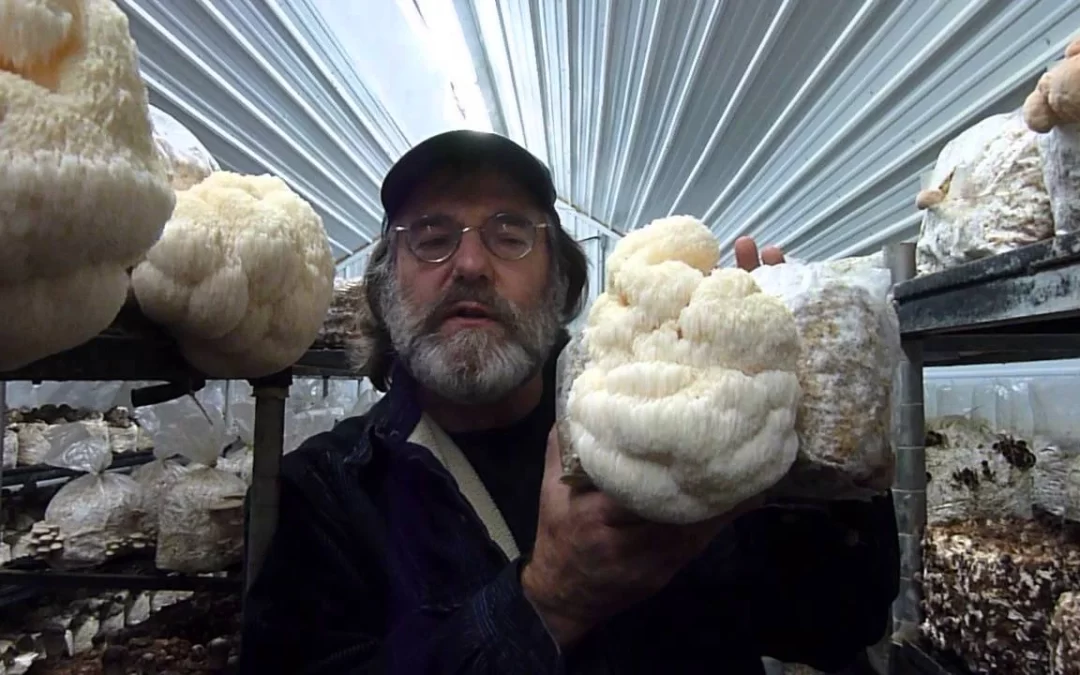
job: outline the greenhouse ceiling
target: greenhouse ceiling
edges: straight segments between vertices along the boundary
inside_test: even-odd
[[[918,232],[914,196],[943,144],[979,118],[1017,107],[1046,66],[1059,58],[1071,35],[1080,31],[1080,0],[580,0],[187,0],[118,0],[129,16],[153,102],[188,125],[226,166],[242,172],[278,174],[319,208],[340,261],[377,238],[381,217],[377,186],[390,164],[412,144],[442,130],[465,127],[497,130],[523,143],[552,166],[562,201],[598,231],[614,238],[663,214],[686,213],[705,219],[726,244],[745,232],[811,259],[865,253]]]

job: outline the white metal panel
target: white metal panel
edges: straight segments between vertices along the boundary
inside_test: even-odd
[[[809,259],[867,252],[917,233],[918,215],[913,205],[921,174],[930,168],[943,143],[982,117],[1018,106],[1046,65],[1060,56],[1071,34],[1080,29],[1080,0],[765,0],[681,0],[672,3],[647,0],[455,0],[470,45],[501,129],[551,162],[562,198],[600,222],[624,232],[664,214],[691,213],[713,225],[726,247],[743,232]]]
[[[338,259],[365,245],[378,232],[381,215],[377,189],[384,173],[410,143],[379,97],[357,74],[352,57],[344,51],[315,7],[305,0],[184,0],[117,0],[128,16],[152,102],[189,127],[227,168],[247,173],[269,172],[282,177],[320,212]],[[357,34],[378,34],[379,21],[354,25]],[[409,64],[404,47],[397,56],[398,65]],[[402,30],[403,40],[412,34]],[[396,6],[381,4],[395,12]]]
[[[363,277],[373,247],[369,245],[346,258],[338,263],[336,276],[340,278],[351,279],[359,278]]]
[[[587,309],[603,290],[604,282],[606,253],[613,244],[610,234],[606,232],[593,221],[566,204],[558,204],[557,208],[564,230],[569,234],[582,246],[589,263],[586,309],[570,327],[576,328],[582,325],[587,315]]]

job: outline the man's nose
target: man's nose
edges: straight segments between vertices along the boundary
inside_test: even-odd
[[[459,246],[452,259],[453,269],[455,277],[466,279],[492,278],[492,263],[490,253],[483,242],[479,232],[475,230],[464,232]]]

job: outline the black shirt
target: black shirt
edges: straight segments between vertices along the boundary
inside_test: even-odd
[[[522,554],[531,551],[536,533],[540,492],[544,470],[547,437],[555,420],[555,398],[550,390],[546,390],[539,405],[527,416],[511,426],[497,429],[451,434],[451,438],[470,462],[506,521]],[[545,376],[545,388],[554,388],[554,378]]]
[[[507,564],[455,491],[451,476],[431,453],[406,441],[423,415],[410,377],[399,369],[389,392],[363,417],[351,418],[310,439],[282,460],[280,509],[276,533],[261,568],[245,598],[242,673],[454,673],[458,675],[535,675],[568,672],[547,632],[520,588],[520,561]],[[820,510],[763,509],[743,516],[657,595],[598,629],[592,637],[613,673],[761,673],[760,653],[830,671],[843,667],[853,654],[882,637],[898,586],[899,552],[891,497],[873,503],[827,504]],[[470,453],[507,461],[505,472],[475,459],[515,530],[531,529],[537,502],[550,409],[543,423],[535,422],[534,433],[507,434],[501,447]],[[509,487],[517,487],[521,499],[506,498]],[[531,477],[527,486],[517,484],[515,476]]]

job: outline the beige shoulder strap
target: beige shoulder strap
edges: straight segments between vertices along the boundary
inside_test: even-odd
[[[456,481],[459,490],[476,512],[485,526],[489,535],[511,561],[519,557],[519,549],[504,518],[469,461],[448,435],[424,413],[408,440],[429,449]]]

